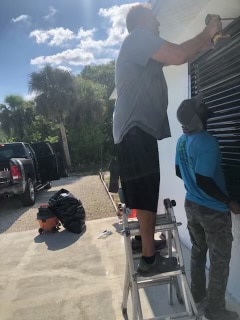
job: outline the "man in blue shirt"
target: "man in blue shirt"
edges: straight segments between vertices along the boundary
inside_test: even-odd
[[[231,256],[232,239],[231,224],[231,211],[236,214],[240,214],[240,208],[239,204],[231,199],[228,194],[226,188],[224,175],[221,166],[221,156],[219,147],[216,138],[206,131],[207,120],[210,114],[207,105],[203,103],[203,96],[199,95],[192,99],[184,100],[177,111],[177,117],[183,128],[183,135],[178,139],[176,150],[176,174],[183,180],[186,191],[185,207],[188,223],[188,228],[192,244],[191,261],[191,290],[195,301],[198,305],[205,304],[205,309],[203,319],[212,320],[230,320],[239,319],[237,313],[225,309],[225,294],[229,272],[229,264]],[[209,280],[208,288],[206,290],[206,277],[205,273],[206,261],[206,256],[208,249],[210,261]]]

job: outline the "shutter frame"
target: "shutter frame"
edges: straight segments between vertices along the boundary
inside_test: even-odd
[[[200,55],[193,61],[189,65],[189,86],[191,98],[195,96],[200,92],[203,92],[205,102],[214,115],[208,120],[207,129],[218,140],[222,156],[222,164],[226,180],[227,188],[231,198],[240,201],[240,16],[227,26],[223,31],[231,35],[232,40],[230,44],[220,49],[214,50],[210,50]]]

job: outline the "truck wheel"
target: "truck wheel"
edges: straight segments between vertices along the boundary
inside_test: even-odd
[[[32,179],[29,178],[27,182],[26,188],[24,192],[21,196],[21,200],[24,206],[32,206],[35,202],[35,192],[33,184]]]

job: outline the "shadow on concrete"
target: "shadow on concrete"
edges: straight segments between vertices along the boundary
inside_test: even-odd
[[[70,246],[78,240],[79,240],[82,235],[87,231],[85,230],[80,234],[78,234],[72,233],[66,230],[62,230],[64,231],[59,231],[54,233],[48,232],[40,234],[34,238],[35,243],[41,243],[45,242],[48,249],[49,250],[54,251],[63,249]]]
[[[112,225],[115,229],[115,231],[122,235],[123,234],[122,231],[122,226],[117,222],[115,223],[112,224]]]

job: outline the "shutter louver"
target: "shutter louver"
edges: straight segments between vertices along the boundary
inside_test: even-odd
[[[208,121],[208,125],[207,130],[218,139],[219,144],[222,155],[222,160],[224,172],[226,177],[227,187],[231,197],[236,200],[240,201],[240,18],[237,18],[223,30],[224,32],[230,34],[232,39],[231,43],[227,46],[217,50],[211,50],[200,56],[189,65],[189,72],[191,96],[192,98],[200,92],[204,93],[204,103],[205,101],[214,115]]]

